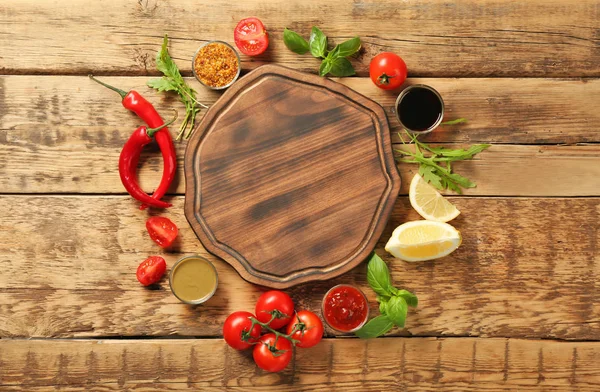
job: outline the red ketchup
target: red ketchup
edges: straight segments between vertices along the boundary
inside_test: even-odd
[[[325,296],[323,302],[323,316],[325,320],[332,328],[342,332],[352,332],[360,328],[366,321],[368,317],[369,309],[367,301],[363,293],[355,287],[347,285],[338,285],[329,290]]]

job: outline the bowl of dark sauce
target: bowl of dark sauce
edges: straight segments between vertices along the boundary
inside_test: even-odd
[[[444,113],[444,103],[441,96],[436,90],[429,86],[421,84],[417,84],[408,87],[400,93],[396,101],[396,114],[397,118],[401,124],[407,131],[420,134],[430,132],[436,128],[442,121]]]

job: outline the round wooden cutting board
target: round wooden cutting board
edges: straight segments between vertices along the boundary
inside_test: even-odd
[[[378,104],[342,85],[327,79],[267,64],[251,72],[233,85],[208,111],[189,141],[185,155],[185,174],[186,180],[185,213],[190,224],[206,249],[232,265],[244,279],[254,283],[275,288],[285,288],[302,282],[332,278],[346,272],[367,258],[381,235],[399,191],[400,180],[392,152],[388,124],[384,111]]]

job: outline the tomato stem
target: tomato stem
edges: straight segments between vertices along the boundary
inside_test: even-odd
[[[267,323],[263,323],[253,317],[249,317],[252,322],[250,329],[251,331],[255,325],[259,325],[270,332],[275,334],[276,337],[275,341],[275,345],[280,337],[284,338],[291,342],[294,346],[301,341],[292,338],[293,334],[300,330],[296,324],[290,334],[285,334],[275,330],[268,325],[278,316],[273,312],[271,319]],[[268,346],[270,351],[274,353],[273,349],[278,350],[273,346]],[[278,351],[284,351],[283,349]]]
[[[396,76],[392,75],[392,76],[385,74],[387,73],[382,73],[377,79],[380,85],[389,85],[390,83],[390,79],[394,78]]]

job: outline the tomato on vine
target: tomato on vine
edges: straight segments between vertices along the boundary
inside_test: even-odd
[[[323,336],[324,328],[321,319],[313,312],[302,310],[297,313],[287,327],[286,333],[294,339],[299,341],[296,345],[297,347],[308,348],[313,346],[320,342]]]
[[[261,332],[261,326],[258,324],[253,325],[251,318],[255,316],[249,312],[241,311],[237,311],[228,316],[223,326],[223,336],[228,345],[237,350],[245,350],[251,347],[255,343],[257,342]]]
[[[294,303],[288,294],[280,291],[273,290],[263,293],[258,299],[255,310],[256,318],[263,323],[270,323],[269,326],[276,330],[283,327],[289,323],[294,313]]]
[[[258,344],[256,344],[253,350],[253,358],[258,367],[266,371],[273,372],[278,372],[284,369],[289,363],[292,357],[292,345],[290,341],[281,337],[278,338],[274,333],[269,333],[262,336]]]

